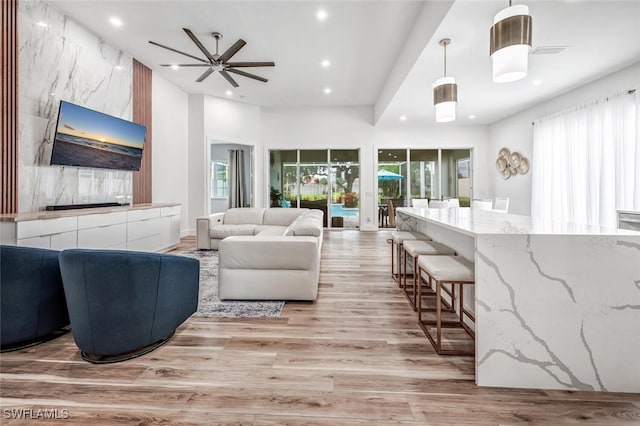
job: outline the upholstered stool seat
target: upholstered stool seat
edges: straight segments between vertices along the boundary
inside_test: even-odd
[[[391,244],[391,274],[393,279],[401,286],[401,271],[400,254],[401,254],[404,241],[413,240],[430,240],[430,238],[422,233],[411,231],[393,231],[390,238],[386,241]],[[396,257],[398,260],[398,266],[396,271],[395,261]]]
[[[416,310],[416,302],[417,292],[416,287],[418,283],[416,271],[416,259],[421,255],[456,255],[455,251],[447,246],[441,243],[433,241],[415,240],[407,240],[403,245],[402,256],[403,272],[403,282],[401,286],[414,311]],[[407,285],[408,268],[407,261],[408,255],[411,260],[413,284]]]
[[[422,279],[423,273],[427,275],[429,287],[435,282],[435,306],[436,317],[435,321],[423,319],[423,311],[422,307],[423,297],[422,285],[417,285],[418,292],[417,301],[419,324],[438,354],[461,355],[474,355],[474,350],[442,349],[442,327],[462,327],[474,339],[474,333],[465,322],[465,317],[475,322],[475,316],[464,307],[463,299],[464,295],[463,286],[475,284],[474,264],[459,256],[440,256],[427,255],[418,257],[417,268],[418,278]],[[458,298],[459,304],[458,309],[458,319],[454,321],[442,321],[442,304],[441,295],[444,284],[451,284],[453,295],[455,286],[459,286]],[[436,326],[436,337],[434,338],[427,326]]]

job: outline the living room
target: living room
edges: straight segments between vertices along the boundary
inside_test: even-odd
[[[2,213],[37,213],[52,205],[116,202],[180,205],[178,236],[193,248],[198,218],[210,214],[210,144],[239,144],[252,147],[252,207],[270,207],[271,178],[269,164],[271,151],[353,149],[359,153],[359,231],[325,231],[317,302],[286,303],[280,317],[264,319],[189,320],[165,347],[129,365],[93,366],[81,360],[70,335],[25,351],[23,368],[18,352],[2,360],[3,407],[67,409],[78,422],[99,422],[242,423],[466,423],[567,422],[580,419],[607,424],[637,421],[640,399],[633,393],[542,391],[476,387],[473,360],[435,355],[390,276],[388,230],[378,230],[378,151],[393,149],[467,149],[471,152],[473,199],[510,198],[510,214],[532,216],[534,192],[533,171],[506,179],[495,170],[496,156],[504,146],[529,158],[535,168],[533,123],[559,112],[637,88],[640,83],[639,2],[530,2],[535,46],[565,47],[558,55],[529,55],[529,77],[516,83],[492,84],[488,33],[494,14],[507,5],[499,1],[373,2],[203,2],[9,1],[2,6],[14,8],[17,48],[12,55],[14,68],[12,113],[18,124],[13,133],[3,133],[3,151],[12,134],[16,156],[3,159],[3,197],[13,201]],[[61,100],[131,121],[148,114],[144,173],[51,166],[52,139]],[[214,73],[198,84],[194,81],[204,71],[160,66],[191,60],[147,42],[152,41],[197,55],[201,54],[181,28],[190,28],[213,52],[215,43],[210,32],[221,31],[221,52],[242,37],[247,43],[236,60],[274,60],[275,66],[248,70],[269,79],[268,83],[234,75],[238,89]],[[447,73],[459,78],[457,119],[451,123],[436,123],[431,85],[441,75],[446,60]],[[139,67],[145,67],[147,88],[134,87]],[[205,352],[216,352],[215,364],[207,364]],[[449,37],[445,58],[439,40]],[[109,404],[100,402],[99,393],[110,394]],[[145,93],[146,109],[138,104],[140,93]],[[9,26],[3,23],[3,37],[9,38]],[[445,391],[456,395],[449,400],[439,395]],[[118,16],[120,27],[108,22]]]

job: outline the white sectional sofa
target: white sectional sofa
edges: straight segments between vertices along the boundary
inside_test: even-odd
[[[323,212],[318,210],[287,208],[235,208],[225,212],[197,219],[197,248],[202,249],[219,249],[219,296],[221,300],[315,300],[317,296],[323,226]]]

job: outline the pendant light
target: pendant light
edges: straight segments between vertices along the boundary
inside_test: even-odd
[[[447,122],[455,120],[456,116],[457,92],[457,85],[454,77],[446,77],[446,47],[452,41],[447,38],[440,40],[439,44],[444,47],[444,76],[438,79],[433,85],[434,103],[436,115],[436,122]]]
[[[515,81],[526,77],[527,73],[529,51],[532,45],[532,20],[527,5],[518,5],[512,6],[509,0],[509,6],[495,14],[494,23],[490,31],[490,54],[493,64],[493,81],[499,83]]]

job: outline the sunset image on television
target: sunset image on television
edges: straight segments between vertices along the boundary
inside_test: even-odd
[[[145,126],[62,101],[60,107],[51,164],[82,167],[107,168],[126,170],[139,170],[146,131]]]

